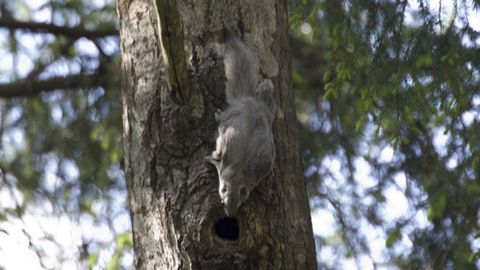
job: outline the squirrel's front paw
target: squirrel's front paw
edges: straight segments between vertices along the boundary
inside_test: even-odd
[[[263,94],[263,93],[267,93],[271,95],[272,94],[274,90],[274,86],[272,81],[269,79],[263,79],[257,87],[256,91]]]
[[[219,151],[213,151],[212,154],[205,157],[205,161],[215,165],[219,163],[221,158],[221,155]]]
[[[220,151],[216,151],[218,150],[214,151],[211,155],[211,159],[215,161],[220,161],[221,157],[221,155]]]

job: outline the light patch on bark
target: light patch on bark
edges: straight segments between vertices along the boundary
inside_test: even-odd
[[[245,39],[256,48],[256,52],[260,60],[261,71],[269,78],[272,78],[278,75],[278,63],[270,47],[278,45],[274,41],[274,36],[276,29],[276,11],[275,1],[262,1],[250,0],[248,5],[242,5],[241,11],[242,17],[242,21],[245,25]]]

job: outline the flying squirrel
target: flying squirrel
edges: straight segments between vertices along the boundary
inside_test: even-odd
[[[228,106],[224,111],[217,111],[215,118],[218,124],[218,136],[216,140],[216,148],[208,159],[216,167],[219,178],[219,193],[226,215],[231,216],[236,214],[240,206],[248,199],[251,192],[272,169],[275,157],[275,148],[272,131],[272,124],[275,114],[275,103],[273,97],[274,88],[271,79],[263,79],[260,83],[259,61],[241,40],[234,38],[226,42],[224,63],[225,67],[226,87],[225,93]]]

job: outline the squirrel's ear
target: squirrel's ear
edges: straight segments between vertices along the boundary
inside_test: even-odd
[[[205,157],[205,161],[206,161],[216,166],[219,164],[221,159],[219,154],[218,154],[215,150],[212,154]]]

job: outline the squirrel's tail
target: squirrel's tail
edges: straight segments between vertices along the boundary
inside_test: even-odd
[[[226,84],[226,97],[227,103],[232,104],[234,100],[242,96],[255,96],[255,92],[259,81],[259,66],[257,58],[247,49],[243,42],[236,38],[230,40],[226,43],[225,58],[224,62],[225,66]]]

